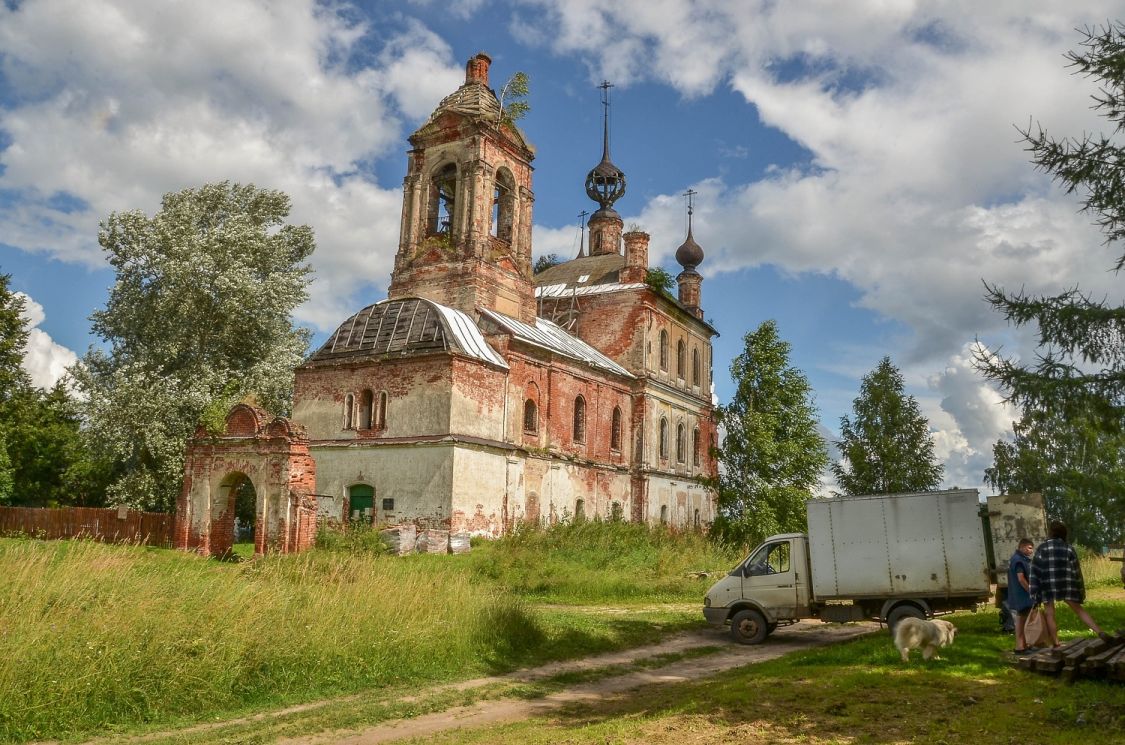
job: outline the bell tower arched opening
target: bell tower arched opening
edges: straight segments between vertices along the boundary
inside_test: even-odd
[[[427,225],[429,235],[444,235],[452,237],[457,208],[457,183],[458,175],[457,166],[451,162],[436,170],[431,180],[430,188],[429,211]]]

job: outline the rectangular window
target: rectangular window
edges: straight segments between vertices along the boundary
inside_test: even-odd
[[[389,512],[394,510],[394,498],[382,498],[382,510],[385,512]]]

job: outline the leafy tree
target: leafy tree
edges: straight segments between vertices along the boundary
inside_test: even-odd
[[[790,344],[779,337],[776,322],[769,320],[744,337],[744,350],[731,362],[730,373],[737,388],[730,403],[718,409],[718,420],[727,431],[717,454],[723,466],[718,481],[718,515],[712,529],[714,534],[732,543],[752,544],[773,533],[803,530],[806,521],[805,502],[810,498],[828,461],[825,445],[817,430],[817,416],[809,383],[802,372],[789,364]]]
[[[49,391],[34,387],[22,365],[28,337],[27,321],[23,316],[26,300],[10,290],[10,275],[0,275],[0,504],[35,505],[66,504],[98,504],[104,497],[106,478],[98,478],[99,468],[86,450],[80,431],[80,423],[70,394],[61,382]]]
[[[23,315],[25,300],[10,289],[11,275],[0,274],[0,504],[9,504],[14,492],[14,473],[8,449],[12,438],[9,433],[17,396],[31,388],[30,378],[21,365],[25,352],[28,333]]]
[[[0,426],[0,506],[10,505],[14,490],[14,478],[10,460],[7,450],[7,438],[5,427]]]
[[[511,125],[525,116],[530,110],[530,104],[525,100],[529,93],[529,79],[525,72],[516,72],[505,83],[501,88],[499,97],[500,107],[500,123]]]
[[[853,419],[846,415],[841,418],[841,440],[838,444],[842,457],[840,461],[832,465],[832,472],[844,495],[881,494],[927,490],[937,487],[943,475],[943,466],[935,461],[934,446],[927,419],[922,415],[915,397],[905,395],[903,375],[885,356],[875,369],[862,379],[860,394],[853,402]]]
[[[980,348],[974,361],[978,369],[1004,389],[1008,398],[1025,410],[1058,411],[1084,418],[1102,429],[1120,431],[1125,423],[1125,308],[1093,299],[1076,287],[1056,295],[1039,297],[1020,292],[1010,293],[986,283],[987,301],[1011,323],[1017,326],[1037,324],[1040,352],[1033,364],[1022,364]],[[1069,193],[1082,195],[1083,209],[1093,215],[1110,245],[1125,236],[1125,149],[1113,140],[1125,130],[1125,24],[1115,23],[1099,28],[1086,28],[1080,50],[1067,55],[1076,73],[1099,81],[1099,93],[1094,96],[1094,109],[1101,112],[1110,124],[1112,135],[1085,134],[1080,138],[1055,138],[1039,127],[1021,131],[1035,167],[1049,175]],[[1125,269],[1125,252],[1116,260],[1116,270]]]
[[[671,291],[676,285],[676,281],[668,271],[661,267],[652,267],[647,270],[644,281],[650,288],[659,293],[670,295]]]
[[[137,211],[111,214],[101,225],[98,239],[117,275],[105,308],[92,314],[93,329],[109,346],[108,352],[92,348],[71,371],[83,396],[82,408],[92,441],[122,472],[111,489],[111,500],[147,509],[170,509],[181,487],[184,446],[205,411],[226,407],[252,393],[267,409],[286,414],[290,408],[293,368],[300,363],[308,346],[308,332],[293,327],[289,314],[306,299],[310,268],[305,262],[315,247],[311,227],[285,224],[291,202],[282,192],[224,182],[164,195],[161,210],[152,219]]]
[[[1070,526],[1073,541],[1099,548],[1120,539],[1125,519],[1125,433],[1106,432],[1094,418],[1065,416],[1058,410],[1036,410],[1027,411],[1014,426],[1014,440],[999,440],[993,445],[994,465],[986,470],[985,479],[988,484],[1003,493],[1041,492],[1044,496],[1047,512],[1051,519],[1060,519]]]
[[[112,471],[110,463],[100,460],[90,452],[81,431],[81,424],[76,402],[67,389],[65,382],[61,381],[50,389],[28,388],[15,398],[6,426],[14,487],[11,504],[31,506],[51,506],[64,505],[103,506]]]
[[[533,273],[538,274],[552,267],[563,263],[563,259],[554,253],[550,253],[537,258],[533,267]]]
[[[23,316],[25,308],[25,299],[10,289],[11,275],[0,274],[0,406],[18,392],[31,386],[30,377],[22,366],[28,338],[27,322]]]

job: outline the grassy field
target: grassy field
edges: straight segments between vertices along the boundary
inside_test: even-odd
[[[1070,745],[1125,743],[1125,684],[1087,681],[1070,684],[1017,669],[1009,653],[1012,637],[998,633],[995,613],[953,615],[959,631],[955,645],[942,653],[940,660],[902,664],[885,631],[830,648],[814,650],[727,672],[701,681],[649,689],[637,694],[569,707],[548,716],[508,725],[451,733],[430,742],[543,744],[630,743],[689,745],[727,742],[800,743],[811,745],[875,743],[952,743]],[[1118,574],[1115,585],[1091,591],[1090,611],[1106,628],[1125,628],[1125,597]],[[1069,610],[1059,610],[1064,639],[1089,635]]]
[[[619,594],[635,602],[698,601],[711,580],[686,577],[684,568],[722,567],[727,557],[697,536],[676,537],[632,525],[591,523],[554,532],[532,531],[455,556],[383,556],[369,534],[324,542],[333,548],[248,562],[217,562],[179,552],[85,542],[0,539],[0,740],[17,741],[164,725],[390,686],[419,686],[648,642],[662,634],[699,624],[698,611],[659,611],[618,617],[531,606],[531,602],[603,603]]]
[[[52,738],[73,740],[94,734],[159,730],[360,692],[374,703],[361,711],[344,699],[295,727],[348,726],[450,706],[465,694],[447,693],[408,703],[410,693],[440,683],[653,642],[665,634],[702,625],[698,604],[707,587],[741,557],[692,534],[678,535],[625,523],[589,522],[518,533],[459,556],[386,556],[372,531],[325,536],[317,550],[301,555],[222,563],[174,551],[83,542],[0,539],[0,742]],[[518,729],[494,733],[501,739],[596,741],[679,740],[706,721],[712,736],[802,742],[900,741],[878,739],[875,714],[921,704],[927,686],[938,686],[947,707],[928,717],[930,734],[950,725],[956,691],[979,690],[965,722],[1010,702],[1022,684],[1045,689],[1052,698],[1037,710],[1061,728],[1059,712],[1079,712],[1097,731],[1117,720],[1105,712],[1125,703],[1112,686],[1059,686],[1046,678],[1032,681],[1010,669],[1002,654],[1012,640],[996,633],[994,612],[965,617],[956,649],[947,662],[907,670],[896,665],[887,641],[866,640],[724,676],[714,684],[659,692],[652,706],[617,704],[591,708],[582,715],[539,723],[557,738]],[[1125,626],[1118,564],[1090,557],[1083,560],[1095,616],[1112,629]],[[842,734],[854,726],[876,739],[849,739]],[[1063,609],[1059,617],[1077,634],[1075,618]],[[900,732],[923,732],[913,716]],[[747,709],[748,691],[764,708]],[[774,714],[784,710],[798,717],[792,722]],[[606,606],[630,610],[608,614]]]

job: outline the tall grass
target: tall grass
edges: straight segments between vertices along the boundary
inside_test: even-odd
[[[400,682],[434,680],[477,669],[537,643],[537,625],[513,596],[472,583],[468,572],[451,564],[436,573],[419,564],[345,553],[317,552],[225,565],[181,553],[68,541],[44,543],[20,539],[0,539],[0,740],[53,737],[286,700],[347,692]]]
[[[740,557],[733,550],[718,545],[697,533],[676,533],[665,528],[618,521],[589,520],[556,525],[549,528],[523,527],[499,540],[478,544],[466,559],[476,575],[501,584],[532,600],[567,603],[595,603],[612,601],[655,602],[697,602],[714,580],[714,574],[728,571]]]
[[[1083,552],[1080,560],[1084,579],[1087,585],[1094,586],[1120,586],[1122,582],[1122,563],[1118,561],[1113,561],[1109,557],[1098,554]],[[1120,550],[1115,550],[1112,555],[1120,557]]]

